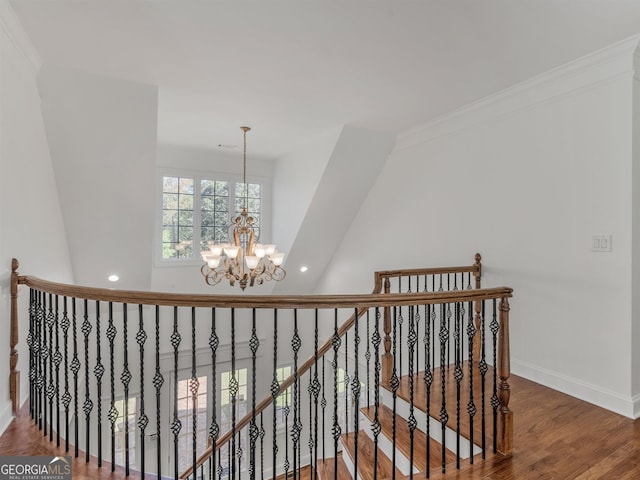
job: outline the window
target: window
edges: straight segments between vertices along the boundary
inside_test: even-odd
[[[162,228],[161,259],[199,259],[200,251],[208,249],[208,242],[225,243],[231,241],[228,237],[228,227],[233,218],[240,213],[246,204],[249,215],[253,217],[258,237],[261,231],[261,217],[263,213],[263,189],[261,183],[247,183],[237,182],[227,178],[207,178],[196,176],[162,176]]]
[[[190,388],[191,379],[178,380],[178,417],[182,424],[182,427],[178,436],[178,463],[179,471],[184,471],[190,464],[193,454],[193,416],[194,410],[193,399]],[[195,409],[196,419],[196,455],[198,456],[203,453],[207,446],[208,427],[207,422],[207,376],[198,377],[198,386]]]
[[[291,386],[284,391],[280,393],[276,399],[275,412],[277,423],[283,427],[284,427],[285,413],[285,407],[290,407],[291,405],[292,393]],[[290,376],[291,376],[291,366],[276,368],[276,378],[280,384]]]
[[[115,440],[115,458],[114,463],[124,466],[126,463],[126,454],[127,450],[125,424],[125,400],[115,400],[114,405],[118,413],[114,426]],[[128,441],[129,463],[130,467],[135,467],[136,461],[136,437],[135,433],[136,417],[136,397],[129,398],[127,403],[126,422],[128,426]]]

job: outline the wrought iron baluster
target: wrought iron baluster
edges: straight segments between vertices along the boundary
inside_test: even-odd
[[[277,375],[278,367],[277,360],[278,362],[278,310],[274,308],[273,329],[274,338],[273,343],[273,376],[270,388],[272,397],[273,410],[272,439],[272,474],[274,478],[276,476],[277,454],[278,450],[277,437],[277,401],[280,391],[280,386]]]
[[[348,332],[345,332],[344,337],[344,358],[345,366],[344,364],[343,386],[345,407],[344,412],[344,424],[345,434],[348,435],[349,433],[349,424],[348,420],[349,414],[349,403],[348,399],[349,385],[350,379],[348,371]]]
[[[481,376],[481,417],[482,439],[482,458],[486,459],[486,381],[486,374],[488,370],[488,366],[486,360],[486,350],[485,346],[486,336],[486,328],[484,304],[484,301],[481,308],[480,329],[480,356],[479,369]]]
[[[354,331],[354,377],[351,384],[352,390],[354,425],[354,477],[357,478],[358,474],[358,438],[360,429],[359,424],[360,398],[361,389],[359,377],[359,346],[360,342],[359,329],[359,321],[358,308],[354,308],[354,315],[355,320]]]
[[[460,469],[460,454],[461,402],[461,382],[463,378],[463,372],[461,364],[461,318],[462,314],[459,303],[454,304],[454,355],[455,359],[454,376],[456,383],[456,468]]]
[[[75,420],[74,425],[74,455],[77,459],[79,455],[79,424],[78,420],[79,418],[78,414],[79,406],[78,383],[78,375],[80,367],[80,362],[78,356],[77,325],[76,302],[75,296],[72,300],[72,322],[73,344],[73,357],[71,365],[71,369],[73,373],[74,393],[73,397],[74,399],[74,416]]]
[[[294,330],[291,345],[294,354],[293,377],[294,381],[293,400],[294,412],[292,430],[293,462],[293,478],[296,480],[299,476],[298,470],[300,466],[298,462],[298,455],[300,447],[300,436],[302,428],[302,424],[300,418],[300,396],[298,370],[298,355],[302,343],[299,335],[298,324],[298,310],[294,308]]]
[[[379,306],[375,308],[374,332],[371,341],[374,347],[375,364],[374,379],[374,420],[371,426],[374,439],[374,465],[377,465],[378,461],[378,438],[381,432],[381,424],[379,418],[380,392],[380,373],[382,368],[380,358],[380,346],[382,339],[380,332],[380,313]],[[378,480],[378,469],[375,467],[373,480]]]
[[[62,361],[62,355],[60,351],[59,338],[59,298],[57,294],[55,297],[55,312],[54,317],[55,325],[54,323],[55,335],[55,344],[54,363],[56,368],[55,381],[56,414],[56,446],[60,448],[60,393],[59,389],[60,381],[60,365]]]
[[[313,396],[314,419],[313,438],[313,452],[316,454],[311,456],[313,459],[313,479],[317,480],[318,476],[317,468],[318,462],[318,398],[320,393],[321,387],[318,375],[318,366],[319,322],[319,314],[318,309],[315,309],[314,316],[314,368],[313,379],[310,385],[310,390]]]
[[[260,460],[261,470],[261,480],[264,480],[264,439],[266,435],[266,433],[263,422],[263,412],[261,412],[260,415],[260,448],[261,456]]]
[[[217,392],[217,351],[219,344],[219,338],[217,334],[216,315],[216,308],[212,308],[211,313],[211,333],[209,339],[209,346],[211,350],[212,385],[211,393],[212,402],[211,406],[212,414],[211,424],[209,430],[209,437],[210,437],[213,450],[211,458],[212,460],[212,464],[211,468],[212,472],[216,472],[216,445],[220,432],[220,428],[217,419],[217,404],[216,400]]]
[[[497,338],[500,327],[497,318],[497,302],[494,298],[493,305],[492,320],[490,324],[490,329],[492,333],[493,341],[493,381],[491,403],[493,411],[493,449],[494,453],[497,453],[497,411],[500,405],[499,399],[497,393]],[[484,300],[482,303],[482,307],[484,310]]]
[[[366,382],[367,388],[367,406],[371,406],[370,397],[370,390],[371,392],[370,383],[370,363],[371,357],[370,344],[371,346],[370,338],[371,340],[370,331],[370,310],[368,309],[366,313],[366,347],[365,356],[367,368],[366,369],[366,374],[367,378]]]
[[[430,350],[431,344],[432,329],[430,321],[435,310],[435,308],[432,310],[432,305],[425,305],[425,331],[423,340],[424,350],[424,377],[426,396],[426,457],[425,461],[426,467],[426,477],[430,479],[431,437],[430,433],[431,415],[430,409],[431,397],[431,388],[433,380],[433,375],[430,362],[431,354]]]
[[[27,336],[27,344],[29,348],[29,412],[33,421],[34,417],[34,402],[35,398],[33,386],[34,386],[34,371],[33,367],[34,353],[33,347],[34,335],[34,291],[30,287],[29,292],[29,332]]]
[[[94,368],[94,374],[96,378],[97,388],[97,411],[98,423],[97,427],[98,433],[98,466],[102,467],[102,378],[104,371],[104,367],[101,362],[100,333],[100,302],[96,300],[96,364]]]
[[[48,313],[46,319],[48,329],[48,348],[47,352],[48,364],[48,381],[46,391],[49,404],[49,441],[52,441],[53,437],[53,427],[54,423],[53,408],[53,399],[55,395],[55,390],[53,366],[54,365],[53,342],[54,344],[53,335],[53,327],[55,323],[55,316],[53,310],[53,298],[52,294],[49,294],[48,309]]]
[[[409,330],[407,339],[408,355],[408,369],[409,391],[409,415],[407,420],[407,424],[409,428],[409,453],[410,467],[409,478],[413,480],[414,449],[415,431],[417,427],[417,421],[415,417],[414,398],[415,389],[414,380],[414,353],[417,341],[417,334],[414,327],[413,316],[414,318],[413,312],[414,306],[408,306],[409,322]]]
[[[236,420],[237,398],[239,387],[236,371],[236,327],[235,308],[231,308],[231,377],[229,383],[229,391],[231,402],[231,455],[230,459],[231,467],[231,479],[235,480],[236,476],[236,457],[238,450],[237,451],[236,434]]]
[[[476,333],[476,329],[473,314],[473,303],[469,301],[468,306],[467,331],[468,339],[468,345],[469,385],[469,401],[467,405],[467,411],[469,415],[470,424],[469,429],[470,462],[473,465],[474,431],[474,418],[477,411],[474,401],[474,388],[473,384],[475,363],[473,348],[474,341],[473,340]]]
[[[156,451],[157,477],[162,478],[162,471],[161,426],[161,388],[164,382],[164,378],[160,370],[160,329],[159,325],[160,317],[160,308],[157,304],[155,307],[155,373],[153,379],[153,384],[155,389],[156,401]]]
[[[178,456],[179,452],[178,445],[178,437],[183,425],[178,415],[178,367],[179,359],[178,348],[181,342],[181,336],[178,330],[178,307],[174,305],[173,326],[173,331],[170,339],[174,352],[174,370],[173,401],[174,405],[173,414],[173,419],[171,425],[171,429],[174,439],[174,474],[175,480],[178,480],[179,476],[179,467]]]
[[[117,332],[113,320],[113,303],[109,301],[108,308],[108,325],[106,333],[109,341],[109,356],[110,378],[110,407],[108,417],[110,424],[111,448],[111,471],[115,472],[115,445],[116,441],[115,436],[115,423],[119,414],[115,404],[115,377],[114,344],[115,337]]]
[[[83,406],[86,422],[85,453],[86,451],[85,461],[89,463],[90,457],[90,415],[93,408],[93,403],[90,398],[89,375],[89,335],[92,329],[92,327],[89,321],[88,308],[88,302],[86,298],[84,301],[84,320],[82,326],[82,331],[84,336],[85,356],[85,400]]]
[[[402,329],[403,324],[404,320],[402,313],[402,308],[403,307],[399,306],[394,308],[394,317],[395,315],[395,310],[397,307],[398,313],[397,322],[399,330],[398,334],[400,345],[402,345]],[[403,363],[402,361],[403,351],[402,346],[399,347],[399,359],[397,372],[397,376],[400,377],[402,376],[402,367]],[[398,293],[402,293],[402,277],[399,277],[399,284]],[[395,352],[394,354],[394,363],[395,361]]]
[[[332,433],[334,441],[334,480],[337,480],[338,474],[338,443],[341,433],[341,429],[338,420],[338,354],[341,343],[341,339],[338,332],[338,309],[334,309],[334,332],[332,340],[332,346],[334,351],[333,368],[334,383],[333,400],[334,411],[333,412],[333,420]]]
[[[145,474],[145,431],[149,421],[148,417],[145,412],[145,400],[144,396],[145,392],[144,369],[144,346],[147,339],[147,335],[144,329],[143,306],[144,305],[138,304],[139,322],[139,328],[136,336],[136,340],[139,346],[140,376],[140,405],[137,425],[140,431],[140,444],[141,448],[140,463],[139,467],[141,476],[144,480]]]
[[[322,359],[322,396],[321,400],[322,418],[322,423],[321,421],[322,429],[322,437],[321,435],[322,443],[322,457],[323,463],[326,459],[325,444],[325,424],[326,426],[325,417],[325,413],[327,402],[325,395],[325,366],[326,360],[323,354]]]
[[[43,430],[43,414],[46,415],[46,408],[44,404],[44,400],[45,370],[46,365],[44,360],[45,346],[45,340],[46,330],[44,325],[45,309],[44,303],[46,300],[44,292],[38,292],[38,305],[36,322],[37,322],[36,328],[37,336],[36,342],[37,348],[37,380],[36,384],[37,388],[37,392],[38,414],[36,420],[39,430]]]
[[[129,475],[130,468],[129,443],[129,412],[128,408],[129,398],[129,386],[132,376],[128,366],[128,305],[123,302],[123,370],[121,374],[120,379],[123,385],[124,395],[123,410],[124,436],[125,450],[124,454],[125,460],[125,469],[126,475]]]
[[[397,408],[397,394],[400,384],[396,367],[397,349],[397,322],[398,324],[397,311],[398,307],[394,306],[393,309],[393,321],[392,346],[393,366],[390,381],[390,385],[392,390],[393,400],[392,431],[392,478],[395,479],[396,456],[397,424],[396,418]]]
[[[256,356],[260,343],[257,335],[256,326],[256,310],[255,307],[252,311],[252,326],[250,343],[249,343],[252,354],[252,379],[251,383],[252,393],[252,417],[249,427],[250,449],[250,455],[249,468],[250,480],[255,480],[256,474],[255,468],[256,460],[256,443],[259,435],[259,431],[256,422],[256,394],[257,372],[257,365]]]
[[[194,477],[196,476],[197,472],[197,420],[199,383],[196,368],[196,310],[194,306],[191,310],[191,377],[189,383],[189,390],[191,394],[192,406],[191,410],[192,418],[192,469]]]
[[[446,352],[446,346],[449,340],[449,331],[447,327],[447,321],[446,314],[447,310],[445,304],[441,304],[441,308],[439,341],[440,339],[440,361],[441,383],[441,406],[440,415],[442,442],[442,473],[446,473],[446,427],[448,420],[448,415],[446,407],[446,376],[445,372]]]

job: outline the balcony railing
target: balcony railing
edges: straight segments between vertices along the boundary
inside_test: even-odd
[[[29,286],[29,314],[26,341],[29,348],[29,410],[35,424],[63,450],[114,470],[121,463],[127,471],[176,478],[272,478],[283,475],[299,478],[306,469],[313,477],[338,477],[343,464],[354,478],[373,468],[372,478],[384,478],[387,463],[389,472],[409,476],[452,470],[494,453],[509,455],[512,449],[512,413],[509,408],[509,287],[480,289],[481,268],[479,255],[471,266],[376,272],[373,294],[316,296],[259,296],[189,295],[109,290],[60,284],[18,274],[18,263],[14,260],[12,278],[11,389],[15,409],[19,404],[17,360],[18,330],[18,285]]]

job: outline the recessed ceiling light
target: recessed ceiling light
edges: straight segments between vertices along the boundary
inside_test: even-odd
[[[113,274],[108,277],[109,282],[110,281],[113,282],[117,282],[119,279],[118,275]]]
[[[303,273],[307,271],[308,269],[308,267],[307,266],[303,266],[300,268],[300,272],[304,272]]]

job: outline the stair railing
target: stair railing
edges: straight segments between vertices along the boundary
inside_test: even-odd
[[[125,450],[119,453],[127,476],[131,468],[142,475],[151,470],[159,476],[172,467],[174,478],[198,477],[239,478],[247,465],[250,480],[291,472],[299,479],[301,467],[309,463],[316,479],[321,461],[331,457],[337,473],[338,444],[345,435],[359,431],[362,384],[366,387],[366,403],[377,410],[372,422],[376,445],[382,430],[377,411],[385,391],[393,381],[381,378],[383,333],[379,320],[389,318],[392,357],[398,344],[398,319],[404,314],[410,319],[407,362],[411,396],[414,390],[413,373],[418,373],[417,357],[429,365],[424,377],[440,374],[443,391],[441,416],[447,416],[444,388],[448,367],[446,352],[453,352],[456,378],[467,364],[469,376],[476,368],[482,372],[482,394],[486,374],[494,374],[494,391],[490,402],[494,412],[494,451],[509,455],[512,447],[512,422],[509,408],[508,299],[512,294],[509,288],[463,290],[393,293],[378,293],[381,286],[402,275],[391,272],[376,273],[376,290],[370,295],[294,296],[247,296],[187,295],[107,290],[60,284],[18,274],[17,260],[12,267],[12,361],[17,340],[17,285],[29,286],[29,410],[35,424],[59,445],[62,437],[66,449],[84,447],[86,462],[94,455],[99,465],[110,459],[112,471],[116,469],[115,426],[124,425]],[[487,358],[483,344],[481,360],[468,348],[485,329],[485,306],[493,311],[493,362]],[[473,267],[419,270],[421,278],[431,275],[473,275],[479,287],[479,257]],[[208,391],[216,393],[209,398],[208,425],[204,429],[199,397]],[[272,421],[272,470],[265,464],[269,442],[262,420]],[[266,385],[265,370],[271,377],[270,394],[258,403],[256,384]],[[252,377],[243,386],[237,363],[244,357],[250,365],[244,375]],[[146,463],[145,441],[155,444],[156,462]],[[292,361],[291,375],[277,376],[280,360]],[[334,324],[329,338],[319,346],[319,327]],[[423,329],[425,354],[419,357],[419,340],[413,326]],[[279,349],[278,333],[291,334],[289,348]],[[457,468],[460,464],[460,401],[455,415],[458,420]],[[135,443],[135,468],[130,460],[132,430],[140,437]],[[459,340],[464,323],[468,331],[467,354]],[[302,457],[302,432],[308,435],[309,454]],[[161,457],[168,444],[174,443],[169,464]],[[411,397],[409,423],[414,425],[416,403]],[[435,333],[435,321],[440,327],[440,343],[427,336]],[[456,334],[443,334],[452,317]],[[443,437],[451,427],[446,418],[441,418]],[[301,339],[313,330],[313,348]],[[391,387],[395,403],[402,390],[400,385]],[[273,370],[268,372],[267,353],[272,354]],[[333,441],[334,450],[326,455],[325,443]],[[323,420],[327,411],[332,417],[328,423],[319,420],[320,408]],[[131,399],[136,399],[134,412],[126,412]],[[219,365],[227,365],[226,377],[220,377]],[[302,426],[302,415],[310,420],[305,431]],[[366,385],[360,365],[366,361]],[[148,337],[155,338],[155,346],[147,347]],[[129,337],[135,337],[136,348],[130,348]],[[210,356],[205,363],[203,341]],[[305,362],[298,364],[304,353],[310,354]],[[210,442],[208,448],[200,447],[203,440]],[[343,323],[338,318],[351,311]],[[439,354],[440,364],[430,363]],[[358,349],[363,337],[367,347]],[[458,397],[463,387],[457,380]],[[349,335],[353,349],[346,348]],[[19,375],[12,366],[12,379]],[[330,380],[325,384],[325,366]],[[355,473],[359,468],[356,452]],[[223,432],[223,419],[229,430]],[[303,376],[308,396],[303,391]],[[179,371],[191,370],[180,377]]]

